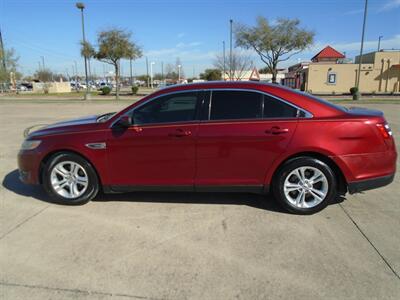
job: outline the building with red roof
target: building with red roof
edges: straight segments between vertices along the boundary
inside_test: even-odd
[[[356,56],[354,62],[346,58],[344,54],[329,46],[328,45],[311,58],[311,62],[301,62],[289,67],[284,80],[284,85],[296,89],[315,94],[344,94],[349,93],[350,88],[355,86],[358,75],[358,64],[361,56]],[[361,93],[400,93],[400,51],[396,50],[383,50],[364,54],[361,57],[360,85],[359,88]]]
[[[311,61],[315,63],[318,62],[337,62],[340,60],[345,58],[345,55],[328,45],[319,52],[313,57],[312,56]]]

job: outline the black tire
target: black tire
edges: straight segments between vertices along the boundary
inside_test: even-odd
[[[69,152],[60,152],[53,155],[47,162],[43,168],[42,173],[42,178],[43,186],[45,190],[50,197],[53,202],[66,205],[81,205],[87,203],[95,197],[99,191],[99,182],[97,174],[92,165],[86,160],[82,157],[76,154]],[[78,197],[70,198],[63,197],[63,196],[56,192],[51,183],[51,172],[55,166],[64,161],[70,161],[79,164],[83,168],[86,173],[88,179],[88,183],[85,191],[80,195]]]
[[[281,166],[274,176],[272,189],[275,199],[287,210],[292,213],[306,215],[315,213],[320,211],[326,207],[330,203],[334,200],[337,194],[337,182],[335,174],[331,168],[325,163],[315,158],[309,157],[299,157],[288,160]],[[302,208],[299,207],[290,202],[286,196],[284,190],[284,184],[286,179],[290,173],[300,167],[311,167],[317,169],[324,174],[328,185],[326,195],[320,203],[312,207]]]

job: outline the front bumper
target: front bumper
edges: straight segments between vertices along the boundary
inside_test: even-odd
[[[19,177],[22,182],[28,184],[39,184],[39,173],[41,157],[40,153],[33,150],[28,151],[20,151],[18,154],[18,161]]]
[[[385,176],[373,178],[365,180],[350,182],[348,184],[348,190],[350,194],[352,194],[367,190],[369,190],[385,186],[393,182],[395,174],[393,172],[393,174]]]

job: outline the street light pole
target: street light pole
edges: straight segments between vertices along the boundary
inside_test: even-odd
[[[225,82],[226,66],[226,62],[225,47],[225,41],[223,41],[223,76],[222,78]]]
[[[83,11],[85,7],[84,3],[80,2],[79,2],[75,4],[77,5],[76,6],[80,11],[81,9],[81,18],[82,28],[83,44],[86,45],[85,33],[84,24],[84,15]],[[86,93],[84,99],[86,100],[90,98],[90,93],[88,77],[88,73],[87,58],[85,54],[84,56],[85,71],[86,87]]]
[[[379,36],[378,41],[378,47],[377,51],[379,52],[380,50],[381,38],[382,40],[383,36]]]
[[[147,77],[146,78],[147,84],[147,88],[149,88],[149,73],[148,62],[148,58],[146,55],[146,73]]]
[[[156,62],[151,62],[150,65],[150,69],[151,83],[151,87],[153,90],[153,66],[155,63]]]
[[[78,62],[74,61],[75,69],[75,87],[77,92],[79,92],[77,82],[78,84],[78,76],[77,63]]]
[[[233,74],[234,70],[232,70],[232,46],[233,48],[232,43],[233,40],[232,35],[232,29],[233,21],[234,20],[230,19],[230,61],[229,65],[230,71],[230,80],[234,79],[233,78]]]
[[[132,58],[130,58],[130,84],[133,85],[133,80],[132,65]]]
[[[367,12],[368,0],[365,0],[365,4],[363,22],[362,33],[360,50],[359,63],[358,68],[357,79],[356,86],[358,90],[360,81],[361,73],[362,58],[364,41],[365,29],[366,24]]]

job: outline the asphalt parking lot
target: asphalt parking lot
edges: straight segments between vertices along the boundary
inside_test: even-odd
[[[29,126],[90,114],[114,111],[124,107],[127,103],[13,103],[8,101],[0,104],[0,176],[2,183],[0,190],[0,299],[7,299],[159,299],[398,299],[400,292],[400,173],[390,186],[360,194],[348,196],[340,203],[331,205],[321,212],[311,216],[296,216],[285,213],[268,197],[246,194],[142,193],[119,195],[101,195],[94,201],[84,206],[72,207],[51,204],[40,188],[22,185],[18,179],[16,159],[17,152],[23,139],[22,131]],[[383,109],[397,139],[398,150],[400,139],[400,104],[367,104],[363,106]]]

